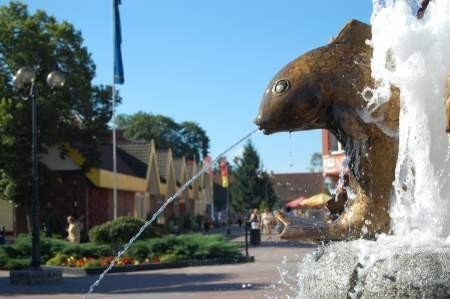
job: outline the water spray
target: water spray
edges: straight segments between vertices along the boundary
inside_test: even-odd
[[[89,287],[89,291],[85,294],[84,299],[88,298],[92,293],[96,287],[100,285],[100,283],[108,272],[112,269],[122,256],[126,253],[129,248],[139,237],[145,230],[145,229],[151,225],[166,208],[169,204],[173,202],[176,198],[182,194],[182,192],[213,165],[216,163],[228,152],[244,141],[251,137],[252,135],[258,131],[258,129],[254,129],[254,130],[247,134],[225,150],[216,158],[211,162],[205,164],[199,172],[198,172],[183,185],[179,190],[166,200],[164,204],[154,213],[150,220],[147,221],[140,229],[129,241],[123,248],[111,262],[110,264],[93,284]]]

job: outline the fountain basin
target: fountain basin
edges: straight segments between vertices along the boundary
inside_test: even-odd
[[[320,248],[319,251],[305,258],[300,265],[299,278],[299,298],[450,298],[450,247],[428,247],[394,246],[387,244],[379,244],[375,242],[358,240],[359,241],[335,243]]]

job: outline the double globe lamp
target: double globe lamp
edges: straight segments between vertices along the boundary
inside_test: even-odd
[[[40,268],[40,251],[39,228],[39,208],[38,185],[38,164],[37,151],[38,147],[37,142],[37,114],[36,95],[38,91],[35,83],[36,75],[33,69],[29,67],[22,67],[17,72],[14,78],[14,84],[18,91],[20,96],[24,100],[31,100],[32,110],[32,187],[31,210],[32,240],[32,245],[31,268],[38,271]],[[63,87],[65,83],[65,76],[59,71],[56,70],[49,73],[46,79],[47,83],[51,90]]]

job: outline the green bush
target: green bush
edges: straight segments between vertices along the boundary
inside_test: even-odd
[[[108,245],[92,243],[84,243],[80,244],[70,244],[60,252],[70,257],[71,256],[78,258],[87,257],[87,258],[91,257],[93,258],[104,257],[113,255],[113,249]]]
[[[152,253],[159,256],[164,254],[171,253],[175,245],[179,244],[179,241],[176,235],[168,235],[163,238],[159,238],[148,240],[146,240],[148,243],[149,248]]]
[[[5,246],[0,246],[0,268],[3,268],[5,266],[6,262],[8,259],[8,257],[4,251],[3,247]]]
[[[7,260],[4,266],[4,269],[8,270],[12,270],[25,269],[30,267],[31,263],[31,258],[13,258]]]
[[[176,256],[178,260],[191,260],[213,258],[238,257],[240,254],[239,246],[226,240],[222,235],[213,235],[189,234],[180,236],[170,235],[162,238],[140,241],[146,244],[150,250],[151,254],[160,256],[160,261],[163,256]],[[172,257],[164,257],[168,259]]]
[[[45,264],[50,260],[50,264],[61,265],[61,263],[57,263],[58,259],[66,258],[72,256],[76,258],[89,257],[98,258],[96,257],[110,256],[113,254],[113,250],[109,245],[105,245],[93,243],[74,244],[60,239],[54,239],[41,236],[40,243],[41,259],[41,263]],[[0,268],[7,269],[19,269],[26,259],[29,261],[31,254],[31,235],[19,235],[14,244],[2,245],[0,247]]]
[[[172,215],[167,219],[166,223],[165,228],[168,233],[178,233],[180,232],[181,220],[180,218],[173,215]]]
[[[53,266],[60,266],[64,264],[67,261],[68,257],[67,255],[61,253],[57,253],[53,258],[49,259],[46,263],[46,265]]]
[[[179,259],[176,254],[171,253],[171,254],[162,255],[160,258],[160,262],[174,262],[182,259]]]
[[[140,261],[138,262],[143,262],[146,258],[150,258],[152,257],[151,252],[147,243],[148,242],[142,241],[136,241],[127,252],[127,257]]]
[[[32,239],[31,235],[26,234],[22,234],[17,237],[14,244],[4,245],[2,246],[4,252],[9,259],[31,257]],[[41,235],[40,240],[40,245],[41,259],[44,263],[58,252],[62,251],[66,247],[72,244],[64,240],[48,238]]]
[[[123,244],[129,241],[139,230],[143,226],[145,222],[141,219],[132,217],[120,217],[116,219],[94,227],[89,231],[89,236],[91,241],[98,243],[105,244],[112,244],[116,245]],[[157,230],[155,230],[150,227],[145,230],[141,235],[141,239],[145,239],[158,236]]]
[[[156,238],[137,241],[131,247],[127,253],[127,256],[142,262],[147,258],[151,260],[155,256],[159,256],[160,262],[169,262],[185,260],[195,260],[213,258],[236,257],[240,255],[239,248],[237,244],[229,242],[223,235],[217,235],[186,234],[177,236],[173,235],[168,235],[163,238]],[[41,262],[50,265],[60,265],[67,261],[67,257],[82,258],[94,258],[105,257],[113,255],[113,251],[111,246],[104,244],[90,243],[74,244],[58,239],[42,238],[41,243],[42,257]],[[31,245],[31,236],[23,235],[18,237],[15,244],[0,246],[0,268],[9,269],[16,269],[25,268],[30,265]],[[96,267],[99,262],[98,260],[91,260],[86,267]]]

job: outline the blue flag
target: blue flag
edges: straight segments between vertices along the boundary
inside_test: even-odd
[[[121,5],[121,0],[113,0],[114,4],[114,61],[114,84],[124,84],[124,76],[122,56],[121,49],[122,38],[121,37],[121,26],[119,8],[120,3]]]

